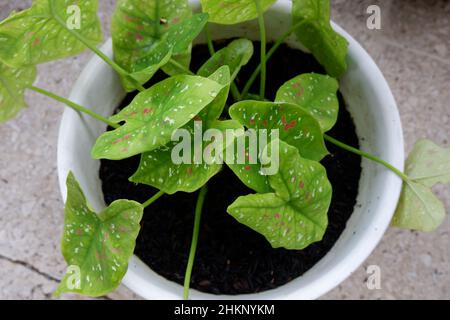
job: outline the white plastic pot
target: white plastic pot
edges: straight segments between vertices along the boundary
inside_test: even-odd
[[[233,296],[219,296],[192,291],[191,299],[315,299],[337,286],[362,264],[378,243],[389,225],[398,200],[401,187],[401,180],[388,170],[364,159],[362,163],[362,171],[357,202],[363,206],[356,207],[343,233],[328,254],[311,269],[302,276],[276,289],[256,294]],[[348,70],[340,80],[341,91],[355,122],[362,149],[378,156],[403,170],[404,154],[402,129],[397,107],[387,82],[370,56],[352,37],[335,24],[335,29],[349,41]],[[64,200],[66,196],[65,180],[69,171],[73,171],[91,204],[95,209],[100,210],[105,206],[98,171],[101,162],[91,159],[90,152],[97,137],[105,131],[105,124],[66,108],[60,127],[58,147],[58,170],[60,187]],[[105,116],[110,116],[125,95],[118,78],[112,69],[96,56],[88,64],[73,88],[70,99],[82,105],[87,106]],[[147,299],[178,299],[182,297],[182,287],[156,274],[135,256],[131,260],[123,283],[134,292]],[[280,1],[265,14],[268,40],[275,40],[290,27],[290,2]],[[212,34],[214,38],[246,37],[253,40],[259,40],[259,31],[255,21],[237,25],[212,28]],[[113,56],[110,41],[102,49],[108,55]],[[294,47],[300,47],[293,37],[287,42]],[[199,5],[197,0],[191,4],[195,10],[199,10]]]

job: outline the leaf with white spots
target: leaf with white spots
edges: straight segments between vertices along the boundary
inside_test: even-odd
[[[282,247],[287,249],[300,250],[315,242],[319,241],[323,238],[328,222],[327,214],[331,200],[332,192],[331,184],[328,180],[325,169],[320,163],[302,158],[296,148],[280,141],[280,155],[279,172],[269,177],[269,181],[274,193],[256,194],[239,197],[227,210],[236,220],[265,236],[274,248]]]
[[[435,144],[431,141],[422,139],[418,141],[414,147],[407,160],[405,166],[405,172],[411,181],[404,183],[398,206],[393,219],[392,224],[397,227],[425,231],[432,231],[438,228],[444,220],[446,215],[443,203],[433,194],[432,187],[439,183],[446,183],[450,182],[450,149],[444,149]]]
[[[346,59],[348,48],[348,43],[346,39],[334,31],[330,23],[330,0],[293,0],[292,9],[292,14],[293,24],[304,22],[294,31],[300,42],[309,49],[316,58],[325,68],[328,74],[334,77],[342,75],[346,70],[347,66]]]
[[[235,24],[246,21],[255,19],[258,17],[258,13],[255,1],[260,1],[261,8],[264,12],[271,7],[277,0],[201,0],[202,10],[210,15],[210,22],[221,24]]]
[[[135,201],[121,200],[115,201],[108,207],[98,214],[91,210],[82,191],[73,174],[69,173],[67,180],[67,199],[65,210],[64,232],[62,242],[62,252],[70,271],[65,275],[55,293],[58,297],[63,292],[73,292],[94,297],[106,295],[118,287],[127,270],[128,262],[134,251],[136,239],[140,229],[140,223],[143,213],[143,206]]]
[[[312,160],[319,161],[328,154],[325,144],[320,126],[316,119],[309,113],[296,105],[287,103],[279,103],[256,101],[247,100],[236,103],[229,109],[229,113],[232,119],[236,120],[246,127],[258,130],[263,129],[270,130],[275,129],[279,129],[279,138],[293,146],[297,147],[302,157]]]
[[[197,74],[203,76],[208,76],[212,73],[216,71],[220,66],[226,65],[230,68],[231,80],[234,80],[237,75],[242,67],[248,63],[253,54],[253,44],[250,40],[246,39],[236,39],[231,42],[225,47],[218,51],[206,62],[203,65],[198,71]]]
[[[117,129],[105,133],[98,138],[92,152],[92,156],[95,160],[101,158],[115,160],[127,158],[137,154],[154,150],[169,143],[173,132],[187,123],[215,99],[224,86],[212,80],[198,76],[179,75],[161,81],[145,91],[138,94],[131,103],[131,104],[109,119],[117,123],[123,121],[127,122]]]
[[[122,0],[117,3],[112,22],[112,29],[114,56],[117,63],[130,73],[141,84],[146,83],[160,67],[165,71],[174,69],[168,62],[172,59],[188,68],[190,60],[191,43],[202,30],[208,19],[208,15],[202,13],[193,15],[186,0],[160,0],[158,5],[158,1],[154,0],[139,1],[135,0]],[[127,91],[135,90],[136,85],[126,79],[122,80]],[[175,71],[168,74],[175,75]]]
[[[324,132],[328,131],[335,125],[338,116],[339,104],[337,96],[337,92],[339,85],[335,79],[328,76],[317,74],[303,74],[288,81],[280,87],[276,95],[275,101],[295,104],[310,112],[310,114],[316,118]]]
[[[0,61],[0,123],[11,119],[17,115],[20,110],[26,107],[26,104],[24,96],[25,89],[33,84],[36,77],[36,67],[13,68],[6,65]]]
[[[241,126],[233,120],[225,121],[217,121],[225,104],[228,93],[230,81],[229,67],[223,66],[214,73],[210,78],[225,86],[219,93],[216,98],[191,121],[182,128],[185,134],[178,137],[167,145],[152,151],[142,154],[139,168],[129,180],[133,182],[150,185],[169,194],[181,191],[186,192],[193,192],[199,189],[212,177],[219,172],[222,166],[222,151],[224,146],[220,144],[223,139],[216,137],[217,141],[208,140],[203,142],[200,148],[196,149],[195,140],[202,141],[202,133],[207,133],[209,129],[219,129],[223,138],[223,132],[227,129],[234,129]],[[205,162],[204,153],[211,154],[216,158],[210,157],[211,161]]]
[[[97,45],[102,39],[100,22],[97,16],[98,0],[34,0],[31,7],[20,12],[14,12],[6,19],[0,23],[0,59],[9,65],[18,67],[34,65],[78,54],[86,49],[85,45],[78,40],[68,29],[70,27],[92,45]],[[75,23],[79,12],[80,16],[79,26]]]

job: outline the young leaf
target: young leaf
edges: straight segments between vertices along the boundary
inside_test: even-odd
[[[320,163],[301,158],[297,149],[285,143],[280,140],[280,161],[278,174],[269,177],[269,182],[275,193],[247,195],[238,198],[227,210],[232,216],[240,222],[265,236],[274,248],[282,247],[287,249],[300,250],[317,241],[321,240],[325,232],[328,222],[327,214],[331,200],[332,189],[327,177],[325,168]]]
[[[195,147],[194,138],[194,128],[206,132],[207,129],[216,128],[222,131],[235,128],[237,124],[231,120],[229,121],[217,121],[225,104],[228,93],[230,81],[230,76],[228,66],[223,66],[213,74],[209,78],[225,86],[213,101],[194,118],[196,122],[192,121],[183,127],[189,134],[189,141],[184,141],[184,136],[182,141],[171,142],[167,145],[155,150],[142,154],[140,164],[137,171],[130,179],[132,182],[150,185],[169,194],[172,194],[180,191],[187,192],[194,192],[200,188],[212,177],[220,171],[222,161],[213,163],[205,163],[203,157],[204,150],[211,146],[212,142],[203,144],[201,151],[200,160],[196,162],[194,158]],[[189,159],[191,163],[183,163],[179,164],[175,163],[172,154],[175,147],[185,142],[187,148],[183,152],[190,152]],[[201,128],[195,126],[201,123]]]
[[[36,77],[36,67],[13,68],[6,65],[0,61],[0,123],[9,120],[17,115],[20,110],[27,106],[24,97],[24,92],[27,87],[33,84]]]
[[[154,150],[165,145],[170,141],[173,131],[183,126],[193,118],[204,108],[213,101],[224,86],[212,80],[197,76],[179,75],[167,79],[158,83],[145,91],[138,94],[130,105],[114,116],[109,120],[116,122],[126,121],[126,123],[116,130],[107,132],[100,136],[97,140],[92,151],[92,158],[97,159],[101,158],[115,160],[123,159],[141,153]]]
[[[407,160],[405,172],[411,180],[404,184],[398,205],[392,223],[393,225],[401,228],[418,230],[423,231],[432,231],[438,228],[444,220],[446,215],[444,206],[440,200],[433,194],[431,187],[439,183],[446,183],[450,182],[450,149],[443,149],[432,142],[428,140],[419,140],[414,147]]]
[[[98,214],[91,210],[80,187],[72,173],[68,173],[67,182],[67,190],[68,194],[65,209],[65,222],[62,243],[62,253],[69,267],[67,273],[54,294],[58,296],[65,292],[73,292],[94,297],[105,295],[117,288],[127,270],[128,262],[134,251],[136,238],[140,229],[140,223],[143,212],[143,206],[135,201],[121,200],[115,201],[107,208]]]
[[[279,135],[280,139],[293,146],[297,147],[302,157],[312,160],[320,161],[328,154],[320,127],[317,121],[310,113],[295,105],[286,103],[279,103],[255,101],[248,100],[235,103],[229,110],[231,118],[238,121],[247,128],[257,129],[279,129]]]
[[[71,56],[79,53],[86,49],[85,45],[69,32],[70,27],[92,45],[98,44],[102,39],[100,22],[97,16],[98,0],[35,0],[30,8],[20,12],[11,14],[7,19],[0,23],[0,59],[9,65],[18,67],[35,65],[41,63]],[[78,8],[80,15],[80,23],[76,24],[76,11],[71,11],[70,8]]]
[[[242,66],[246,65],[250,59],[253,54],[253,45],[251,41],[247,39],[236,39],[231,42],[224,48],[218,51],[198,70],[197,74],[203,76],[207,76],[216,71],[220,67],[224,65],[229,66],[231,75],[232,82],[237,75]]]
[[[346,60],[348,43],[346,39],[341,36],[332,29],[330,22],[330,5],[329,0],[293,0],[292,10],[293,24],[304,22],[294,31],[300,42],[310,50],[316,58],[325,68],[328,74],[334,77],[338,77],[345,72],[347,67]]]
[[[202,30],[208,19],[208,15],[202,13],[191,16],[191,11],[186,2],[177,0],[165,1],[161,0],[157,10],[156,0],[139,1],[133,0],[121,0],[117,6],[113,18],[112,24],[113,44],[115,60],[126,70],[133,73],[132,76],[142,84],[148,81],[158,69],[162,68],[171,75],[178,74],[168,62],[171,58],[188,69],[190,61],[191,43]],[[126,90],[132,90],[136,87],[123,78]]]
[[[210,15],[210,22],[221,24],[235,24],[254,19],[258,17],[258,13],[255,1],[260,1],[261,9],[265,11],[274,4],[277,0],[201,0],[202,10]]]
[[[323,132],[330,130],[336,123],[338,115],[339,104],[336,93],[339,87],[338,82],[332,77],[316,74],[303,74],[288,81],[280,87],[276,95],[275,101],[295,104],[310,112],[311,115],[314,116],[321,126]]]

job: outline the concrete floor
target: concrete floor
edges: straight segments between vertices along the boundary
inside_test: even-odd
[[[22,112],[18,118],[0,126],[0,155],[0,299],[49,299],[66,266],[60,253],[60,239],[63,223],[63,207],[57,183],[56,150],[59,122],[63,109],[61,105],[30,92],[28,98],[30,109]],[[381,68],[391,87],[398,103],[404,127],[407,151],[411,149],[413,142],[422,137],[428,137],[441,145],[449,147],[450,125],[450,0],[333,0],[333,19],[363,44]],[[323,298],[327,299],[450,299],[450,218],[438,230],[429,234],[393,229],[389,229],[380,244],[370,257],[352,276]],[[70,59],[40,66],[38,85],[62,95],[67,95],[90,55],[85,54]],[[381,6],[382,30],[369,30],[366,26],[366,9],[371,3]],[[370,265],[378,265],[381,269],[381,290],[368,290],[366,283],[367,275],[366,269]],[[31,4],[29,0],[0,0],[0,19],[4,18],[12,9],[22,9]],[[115,0],[101,0],[101,15],[104,25],[104,30],[108,30],[109,19]],[[115,299],[133,299],[138,298],[125,288],[121,288],[108,297]],[[450,213],[450,189],[448,185],[436,188]],[[81,298],[73,295],[65,295],[64,298]]]

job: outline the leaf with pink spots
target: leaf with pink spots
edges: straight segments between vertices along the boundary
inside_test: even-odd
[[[219,24],[235,24],[250,20],[256,19],[258,16],[257,6],[256,5],[255,0],[201,0],[202,10],[210,15],[210,21]],[[265,11],[271,7],[277,0],[258,0],[263,11]]]
[[[296,105],[287,103],[279,103],[256,101],[246,100],[234,104],[229,110],[231,118],[238,121],[246,127],[258,130],[263,129],[269,130],[278,129],[280,139],[298,148],[301,156],[308,159],[319,161],[328,154],[324,141],[322,132],[319,124],[315,118],[309,113]]]
[[[269,176],[269,181],[274,193],[256,194],[239,197],[235,202],[228,207],[227,211],[239,222],[262,234],[274,248],[283,248],[295,250],[300,250],[322,239],[328,223],[328,211],[332,194],[332,189],[324,167],[320,163],[302,158],[297,149],[279,140],[280,144],[280,155],[279,170],[277,174]]]
[[[195,135],[195,131],[207,134],[209,129],[217,129],[222,138],[226,129],[232,129],[243,128],[240,124],[233,120],[223,121],[217,121],[223,109],[228,95],[230,80],[230,75],[228,66],[223,66],[209,77],[212,80],[216,81],[225,86],[213,101],[205,108],[192,120],[182,128],[185,135],[180,135],[178,140],[171,142],[167,145],[152,151],[148,152],[142,154],[140,163],[138,169],[130,179],[132,182],[150,185],[169,194],[172,194],[180,191],[187,192],[194,192],[200,188],[212,177],[219,172],[222,167],[222,151],[224,147],[217,144],[221,142],[220,135],[216,141],[203,141],[201,149],[197,150],[194,143]],[[203,156],[205,153],[215,155],[217,160],[206,162]],[[174,161],[174,158],[180,159],[180,162]],[[200,135],[200,140],[204,137]],[[184,145],[184,149],[179,147]],[[217,150],[221,154],[216,154]]]
[[[29,86],[31,86],[35,80],[36,76],[36,68],[32,67],[16,68],[10,67],[0,61],[0,123],[11,119],[15,117],[21,109],[25,108],[26,104],[24,96],[25,89]]]
[[[179,75],[161,81],[145,91],[138,94],[131,103],[131,104],[109,119],[116,124],[125,120],[125,124],[114,130],[105,133],[98,138],[92,150],[92,158],[97,159],[104,159],[119,160],[157,149],[169,143],[174,130],[184,126],[215,99],[224,86],[210,79],[197,76]]]
[[[330,130],[335,125],[338,116],[339,104],[337,96],[337,92],[339,85],[335,79],[328,76],[317,74],[303,74],[288,81],[280,87],[276,95],[275,101],[280,103],[282,102],[295,104],[307,111],[319,122],[323,132]]]
[[[55,293],[56,297],[65,292],[72,292],[94,297],[105,295],[116,289],[119,285],[127,270],[129,261],[134,251],[136,239],[140,229],[140,223],[143,213],[143,206],[137,202],[126,200],[117,200],[98,214],[91,210],[81,189],[73,174],[69,173],[67,180],[67,200],[65,208],[65,215],[64,230],[62,242],[62,253],[68,265],[68,271],[61,281]]]
[[[76,38],[71,32],[76,32],[92,45],[96,45],[102,41],[102,34],[100,21],[97,15],[98,5],[98,0],[35,0],[30,8],[19,12],[14,12],[6,19],[0,23],[0,59],[9,65],[17,67],[31,66],[50,61],[68,57],[78,54],[87,49],[85,45]],[[80,19],[78,26],[75,20],[76,11],[70,9],[75,7],[79,9]],[[70,23],[73,23],[73,30],[68,30]]]

